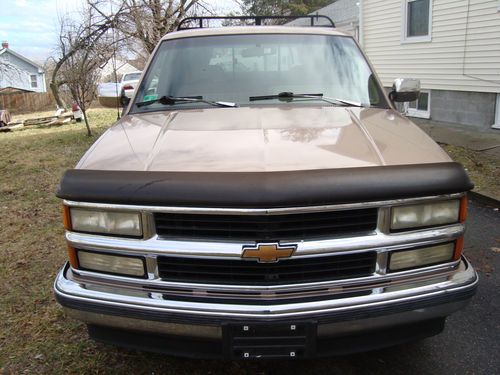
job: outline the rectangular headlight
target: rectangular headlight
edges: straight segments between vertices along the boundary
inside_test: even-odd
[[[138,213],[103,211],[79,208],[70,208],[70,217],[72,230],[80,232],[116,235],[132,236],[137,237],[142,236],[142,228],[140,214]]]
[[[396,206],[391,209],[391,229],[396,230],[443,225],[459,222],[460,206],[460,202],[459,198],[454,200],[451,200],[404,206]]]
[[[143,277],[146,275],[144,261],[142,257],[125,256],[121,255],[115,255],[78,250],[77,253],[79,268],[84,270],[95,271],[114,274],[139,277]]]
[[[389,271],[396,271],[437,264],[440,263],[452,261],[454,256],[455,247],[455,243],[446,243],[430,247],[392,252],[389,259]]]

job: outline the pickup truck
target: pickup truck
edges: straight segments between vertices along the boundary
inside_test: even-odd
[[[59,272],[54,284],[55,297],[69,315],[87,324],[90,337],[106,343],[181,356],[224,358],[294,358],[336,355],[375,349],[441,333],[447,316],[466,306],[475,292],[478,276],[462,253],[467,207],[466,193],[473,187],[463,167],[454,161],[420,129],[395,109],[395,102],[415,101],[419,93],[419,80],[399,78],[387,94],[369,62],[354,39],[332,27],[264,26],[260,16],[252,26],[206,27],[206,18],[189,18],[159,42],[124,116],[98,139],[76,166],[64,173],[56,196],[62,199],[68,261]]]

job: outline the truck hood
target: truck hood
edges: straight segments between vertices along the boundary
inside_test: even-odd
[[[103,134],[84,156],[76,167],[81,169],[110,170],[234,172],[287,171],[447,162],[451,160],[439,146],[414,124],[393,110],[370,108],[356,108],[321,106],[316,107],[283,105],[270,107],[215,108],[192,110],[169,111],[127,115]]]

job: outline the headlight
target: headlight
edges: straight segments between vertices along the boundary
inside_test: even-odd
[[[103,211],[99,211],[88,209],[70,207],[69,211],[70,221],[69,225],[72,231],[91,233],[131,236],[137,237],[142,236],[142,228],[140,214],[138,213]]]
[[[101,253],[78,250],[77,254],[79,269],[109,273],[114,274],[141,277],[145,277],[146,273],[145,269],[144,260],[142,257],[116,255]]]
[[[389,271],[396,271],[432,265],[452,261],[454,257],[455,249],[455,243],[447,243],[434,246],[423,248],[393,252],[390,254],[389,263]]]
[[[398,230],[412,228],[427,227],[455,223],[459,222],[460,208],[460,204],[461,200],[457,199],[455,200],[451,200],[404,206],[396,206],[391,209],[391,230]]]

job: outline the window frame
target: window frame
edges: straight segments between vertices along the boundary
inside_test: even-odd
[[[38,76],[35,74],[30,74],[30,87],[33,88],[38,88]]]
[[[402,0],[402,18],[403,18],[401,26],[401,44],[410,43],[428,42],[432,41],[432,20],[433,0],[429,0],[429,10],[428,31],[428,35],[420,36],[408,36],[408,4],[417,0]]]
[[[417,99],[416,104],[416,108],[411,108],[410,106],[410,102],[406,102],[405,104],[407,116],[412,117],[428,119],[430,119],[431,109],[431,90],[422,90],[421,89],[420,94],[428,94],[428,101],[427,110],[419,110],[418,107],[418,100],[420,99]]]

